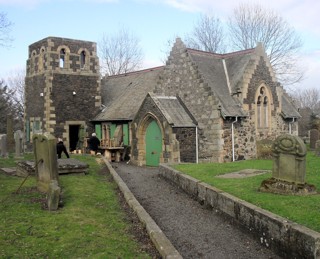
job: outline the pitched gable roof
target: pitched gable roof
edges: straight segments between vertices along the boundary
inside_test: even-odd
[[[300,114],[296,109],[289,96],[286,96],[288,95],[284,93],[282,96],[282,101],[281,114],[284,119],[291,118],[300,118],[301,116]]]
[[[104,121],[127,120],[132,120],[148,92],[152,92],[156,85],[159,74],[163,69],[163,67],[157,67],[148,69],[115,76],[111,76],[102,81],[102,102],[105,107],[92,121]]]
[[[237,98],[233,97],[233,92],[231,88],[230,83],[229,75],[225,60],[226,55],[222,54],[218,54],[195,50],[191,49],[187,49],[191,59],[197,65],[198,69],[204,80],[208,85],[211,89],[211,90],[220,101],[221,109],[222,116],[227,117],[233,117],[237,116],[240,117],[244,117],[248,115],[244,112],[241,104]]]
[[[158,108],[171,126],[174,127],[196,127],[196,123],[192,115],[191,114],[183,104],[181,100],[177,97],[173,96],[156,96],[156,95],[152,93],[148,93],[148,94],[157,106]]]

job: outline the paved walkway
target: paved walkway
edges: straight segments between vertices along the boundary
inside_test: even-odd
[[[257,259],[272,258],[276,259],[280,257],[261,245],[259,240],[253,239],[250,235],[235,224],[233,224],[231,219],[212,209],[208,209],[201,205],[175,186],[160,177],[157,168],[137,167],[120,163],[111,164],[140,203],[150,215],[183,257],[184,258],[208,258],[213,259],[217,258],[222,259],[235,258],[239,259],[244,258],[253,258]]]

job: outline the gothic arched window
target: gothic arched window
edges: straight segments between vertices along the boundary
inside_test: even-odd
[[[270,111],[270,100],[268,92],[268,90],[265,86],[261,86],[258,90],[256,96],[256,116],[257,128],[262,130],[263,129],[268,129],[269,127],[269,122],[271,114]]]

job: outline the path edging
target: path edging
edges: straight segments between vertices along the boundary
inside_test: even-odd
[[[140,204],[134,196],[120,176],[117,173],[111,165],[106,158],[102,157],[103,160],[106,165],[109,172],[112,176],[114,180],[123,194],[128,205],[134,210],[138,217],[141,222],[145,225],[147,232],[155,246],[158,251],[163,258],[172,259],[182,259],[182,257],[162,231],[159,227],[151,217]]]
[[[243,226],[256,238],[258,238],[262,245],[266,246],[285,258],[309,258],[320,259],[320,233],[298,224],[251,204],[190,176],[184,174],[164,164],[159,165],[160,175],[172,182],[203,204],[219,210],[230,216]]]

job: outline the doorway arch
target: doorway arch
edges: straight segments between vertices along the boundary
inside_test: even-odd
[[[160,155],[162,151],[162,136],[160,128],[155,120],[152,120],[149,124],[147,128],[146,127],[145,141],[146,149],[145,147],[146,153],[146,165],[149,166],[158,166],[160,161]]]
[[[137,146],[138,153],[137,160],[138,165],[157,166],[163,162],[163,130],[159,121],[155,115],[148,113],[141,121],[137,129],[137,137],[138,141]]]

